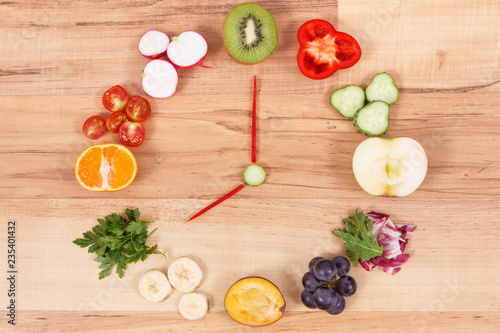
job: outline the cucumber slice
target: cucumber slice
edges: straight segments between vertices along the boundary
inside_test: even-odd
[[[348,119],[352,119],[357,110],[361,109],[365,104],[365,93],[363,89],[359,86],[355,85],[348,85],[333,92],[331,96],[331,105],[344,117]]]
[[[385,73],[380,73],[374,76],[366,89],[366,97],[368,102],[377,101],[382,101],[388,104],[394,104],[398,100],[399,96],[398,89],[393,79],[389,74],[384,72]]]
[[[390,108],[388,104],[382,101],[374,101],[364,107],[356,112],[353,119],[353,123],[355,127],[358,131],[367,135],[368,136],[379,136],[385,134],[389,126],[389,118]]]
[[[259,165],[255,164],[251,164],[245,169],[244,174],[244,179],[247,184],[251,186],[257,186],[261,185],[264,181],[266,177],[266,173],[264,169]]]

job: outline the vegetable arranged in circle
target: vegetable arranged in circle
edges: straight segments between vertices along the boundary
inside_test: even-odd
[[[169,38],[165,33],[152,29],[144,34],[141,38],[139,42],[138,47],[140,53],[147,58],[152,59],[156,59],[161,57],[165,55],[169,44]]]
[[[112,112],[119,111],[123,110],[126,106],[128,102],[128,95],[126,91],[123,87],[117,85],[112,87],[105,92],[102,98],[102,102],[104,106],[108,111]]]
[[[332,93],[330,103],[342,116],[348,119],[352,119],[357,111],[362,108],[365,104],[365,92],[360,86],[354,85],[349,85],[342,88],[338,89]]]
[[[120,111],[116,112],[114,112],[109,115],[106,120],[105,124],[108,131],[115,134],[119,132],[119,129],[122,123],[126,122],[128,120],[127,116],[124,112]]]
[[[179,77],[176,68],[169,62],[162,59],[157,59],[149,62],[144,68],[142,76],[142,86],[146,94],[154,98],[167,98],[173,95],[176,91]]]
[[[224,23],[224,34],[226,47],[230,54],[237,60],[244,63],[258,63],[270,56],[277,46],[278,38],[275,20],[269,12],[262,7],[254,3],[249,2],[236,6],[229,14]]]
[[[149,118],[151,112],[151,108],[149,102],[144,98],[140,96],[132,96],[129,100],[129,102],[125,110],[127,117],[131,120],[137,122],[142,122]]]
[[[384,72],[385,73],[380,73],[374,76],[369,84],[366,89],[366,98],[368,102],[377,101],[382,101],[390,105],[396,103],[399,97],[399,92],[397,87],[393,79],[389,74]]]
[[[279,289],[272,283],[268,280],[260,277],[248,277],[240,280],[233,284],[229,289],[224,300],[224,306],[227,313],[233,320],[243,325],[256,327],[269,325],[277,321],[282,317],[285,310],[285,300]]]
[[[305,76],[314,79],[325,79],[334,74],[337,70],[351,67],[357,63],[361,56],[361,49],[357,41],[351,36],[343,32],[336,31],[333,25],[327,21],[318,19],[314,19],[306,22],[298,29],[297,37],[300,47],[297,56],[297,61],[299,69]]]
[[[119,139],[122,144],[126,146],[135,147],[140,145],[143,143],[145,136],[145,130],[142,124],[137,122],[127,121],[120,126],[119,131]]]
[[[374,101],[360,109],[355,113],[353,120],[354,127],[360,132],[368,136],[380,136],[386,133],[389,126],[389,121],[390,109],[388,104],[382,101]]]
[[[369,138],[359,144],[354,153],[352,165],[354,175],[358,183],[367,193],[377,196],[406,196],[414,192],[422,183],[426,175],[428,162],[426,154],[423,148],[416,140],[405,137],[399,138]]]
[[[201,34],[194,31],[186,31],[177,36],[172,38],[167,50],[167,55],[172,64],[180,68],[188,68],[199,64],[202,67],[208,67],[203,65],[202,60],[207,55],[208,49],[208,44]]]
[[[93,140],[99,139],[99,138],[103,136],[106,131],[106,129],[105,122],[103,118],[97,115],[95,115],[90,117],[84,122],[83,129],[83,133],[89,138]]]

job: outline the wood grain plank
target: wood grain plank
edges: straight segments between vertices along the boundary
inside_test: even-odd
[[[158,313],[144,312],[86,312],[76,313],[65,311],[19,311],[19,322],[16,332],[68,332],[138,332],[142,331],[153,332],[181,332],[190,331],[217,332],[289,332],[293,328],[300,328],[308,332],[331,332],[333,326],[338,331],[364,332],[368,329],[372,332],[400,331],[409,332],[427,332],[432,331],[466,333],[478,330],[485,333],[496,332],[500,324],[500,315],[496,312],[433,312],[429,313],[385,312],[350,312],[344,313],[340,316],[330,316],[321,312],[289,312],[279,321],[269,327],[252,328],[239,325],[234,322],[224,313],[209,313],[203,320],[196,322],[191,322],[184,319],[177,313],[163,312]],[[4,323],[0,323],[0,328],[7,328]]]
[[[183,293],[175,292],[162,304],[153,304],[144,300],[137,290],[137,283],[142,273],[151,268],[166,269],[169,263],[181,256],[191,257],[200,263],[206,277],[198,290],[207,294],[213,311],[223,311],[223,297],[232,283],[245,276],[260,275],[276,283],[285,296],[289,311],[306,311],[300,301],[301,279],[311,258],[318,255],[330,257],[343,253],[342,243],[329,232],[341,226],[341,220],[357,208],[391,213],[394,223],[415,224],[418,230],[411,235],[408,248],[411,258],[396,276],[379,271],[367,272],[357,265],[351,272],[358,282],[358,293],[349,299],[347,311],[500,311],[497,300],[500,296],[498,277],[500,262],[500,227],[496,220],[500,213],[500,203],[495,199],[407,199],[397,200],[375,199],[231,199],[211,212],[189,223],[184,221],[205,204],[205,200],[100,199],[84,200],[61,199],[53,200],[0,200],[0,221],[17,220],[18,276],[18,302],[20,310],[135,311],[176,311],[177,301]],[[98,281],[98,266],[91,255],[70,242],[97,223],[96,219],[113,212],[123,213],[126,207],[141,209],[144,219],[156,221],[152,226],[159,229],[151,236],[151,244],[158,244],[168,257],[166,262],[161,255],[152,256],[144,262],[129,266],[123,279],[114,276]],[[6,233],[0,233],[0,244],[6,244]],[[6,261],[6,251],[0,251],[0,262]],[[6,279],[1,279],[0,290],[6,290]],[[1,300],[8,296],[2,293]]]
[[[248,94],[231,96],[221,99],[216,96],[181,96],[165,101],[152,100],[153,116],[144,125],[146,129],[146,141],[141,147],[131,149],[138,159],[139,173],[132,186],[118,193],[92,193],[81,188],[74,178],[74,164],[79,154],[91,144],[106,142],[118,142],[118,136],[108,133],[98,141],[88,140],[80,131],[85,119],[94,114],[109,115],[100,105],[100,98],[54,96],[26,97],[0,97],[4,109],[17,116],[2,120],[9,132],[0,132],[0,153],[6,165],[0,170],[2,198],[112,198],[122,197],[139,198],[216,198],[241,182],[243,169],[250,163],[251,99],[251,76],[246,81]],[[261,94],[259,98],[259,161],[270,174],[264,186],[237,194],[244,197],[293,198],[347,198],[368,197],[357,184],[352,174],[351,165],[352,155],[357,145],[367,137],[356,132],[351,123],[339,116],[329,104],[329,95],[323,94],[289,96]],[[472,93],[448,94],[431,93],[427,94],[401,94],[400,100],[391,109],[391,125],[385,137],[409,136],[419,141],[426,150],[429,161],[429,170],[426,180],[412,198],[430,198],[473,196],[484,197],[500,195],[499,157],[492,152],[500,151],[500,136],[497,107],[500,102],[500,95]],[[269,89],[267,83],[261,83],[261,93]],[[130,89],[132,94],[140,92]]]
[[[362,65],[367,73],[386,71],[398,75],[397,81],[405,92],[433,92],[440,91],[445,93],[469,91],[500,92],[500,20],[500,3],[494,0],[476,1],[469,0],[421,1],[389,0],[391,1],[376,0],[367,5],[366,1],[356,0],[354,1],[340,1],[339,6],[339,28],[355,33],[364,52],[362,60]]]

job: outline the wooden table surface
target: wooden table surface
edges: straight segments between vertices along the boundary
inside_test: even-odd
[[[276,19],[279,37],[278,47],[270,58],[256,65],[243,65],[233,60],[224,49],[222,25],[227,14],[239,1],[22,1],[0,1],[0,103],[2,111],[0,189],[0,304],[5,314],[8,304],[7,221],[16,220],[16,326],[8,325],[6,314],[0,318],[0,331],[41,332],[214,332],[343,331],[492,332],[500,329],[500,106],[500,6],[497,0],[282,1],[259,1]],[[173,36],[185,30],[196,30],[206,37],[210,48],[204,63],[216,69],[193,68],[180,70],[180,83],[175,96],[164,100],[149,99],[154,113],[145,124],[147,138],[143,145],[133,150],[140,170],[132,185],[118,193],[95,193],[84,190],[74,178],[74,164],[81,151],[95,143],[81,134],[82,121],[94,114],[107,115],[100,102],[104,90],[119,83],[132,95],[143,94],[140,74],[147,61],[135,48],[141,35],[152,27]],[[418,191],[405,198],[371,197],[358,186],[351,172],[353,149],[365,138],[329,106],[330,93],[347,84],[367,85],[373,74],[384,71],[391,73],[400,89],[400,99],[391,109],[391,125],[385,137],[409,136],[421,142],[429,158],[428,175]],[[355,208],[388,212],[395,222],[416,225],[407,250],[412,256],[395,277],[380,271],[365,272],[359,265],[351,271],[360,286],[342,315],[332,316],[305,308],[300,301],[301,279],[310,258],[319,255],[332,256],[343,253],[342,243],[331,234]],[[144,218],[154,220],[157,231],[151,238],[167,255],[167,262],[158,255],[128,267],[123,280],[113,276],[100,281],[94,257],[70,242],[110,212],[123,213],[126,207],[140,208]],[[296,31],[303,22],[322,17],[356,38],[364,51],[358,65],[319,82],[301,76],[296,64]],[[199,290],[209,296],[210,312],[202,321],[187,321],[177,312],[178,290],[161,304],[148,303],[138,292],[139,275],[151,268],[167,269],[169,263],[182,255],[196,259],[206,274]],[[282,320],[268,327],[254,330],[237,324],[224,313],[223,298],[230,284],[247,275],[262,275],[275,283],[286,297],[287,309]],[[259,161],[269,174],[264,186],[245,189],[222,205],[188,224],[186,218],[242,182],[242,170],[250,163],[251,99],[253,74],[259,79],[258,110]],[[96,143],[118,142],[118,137],[108,133]]]

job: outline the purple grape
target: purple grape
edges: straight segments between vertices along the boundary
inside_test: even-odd
[[[316,279],[316,278],[313,273],[314,272],[308,272],[306,273],[305,273],[302,279],[302,283],[305,289],[309,291],[310,292],[314,292],[318,287],[322,286],[322,282]]]
[[[328,313],[333,315],[341,313],[345,309],[346,301],[345,303],[345,298],[341,295],[337,293],[336,294],[336,301],[335,305],[331,308],[327,310]]]
[[[331,289],[327,287],[319,287],[313,294],[313,301],[317,308],[321,310],[327,310],[331,308],[335,305],[337,301],[336,297],[336,293]]]
[[[354,278],[350,276],[342,276],[337,282],[337,292],[342,295],[345,296],[349,296],[353,295],[356,291],[357,287],[357,284]]]
[[[301,294],[301,300],[303,304],[307,307],[311,309],[315,309],[316,307],[313,300],[313,293],[308,291],[305,289],[304,289]]]
[[[333,257],[332,261],[335,265],[337,269],[337,275],[340,277],[347,275],[350,270],[351,266],[349,261],[346,257],[340,256],[338,256],[334,258]]]
[[[314,264],[313,272],[316,278],[321,281],[328,282],[332,280],[335,276],[337,274],[337,270],[335,264],[330,260],[326,259],[322,259],[322,260],[317,261],[315,265]]]
[[[309,263],[309,270],[312,271],[313,271],[314,265],[315,265],[317,261],[324,259],[326,258],[323,257],[316,257],[312,259]]]

